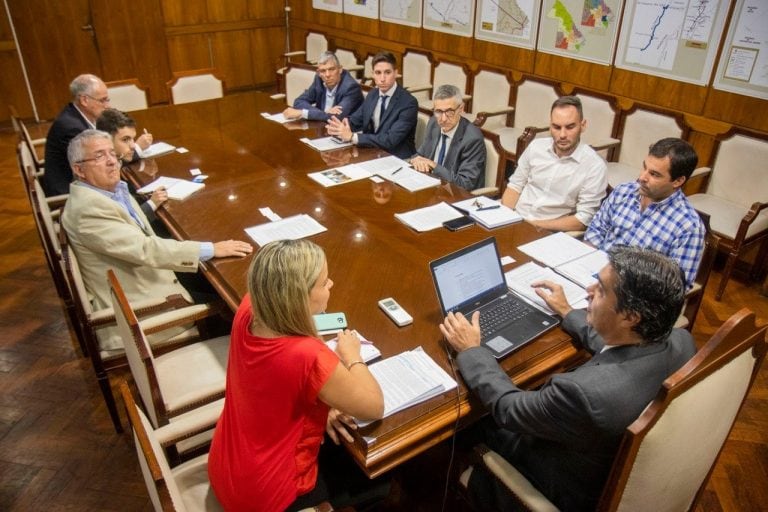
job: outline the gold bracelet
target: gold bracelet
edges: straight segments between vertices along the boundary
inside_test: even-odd
[[[352,367],[358,364],[367,365],[364,361],[360,360],[357,360],[352,362],[346,366],[347,370],[350,371]]]

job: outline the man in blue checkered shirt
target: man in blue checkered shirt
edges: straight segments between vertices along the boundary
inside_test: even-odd
[[[688,201],[681,188],[697,166],[698,158],[690,144],[678,138],[665,138],[652,145],[643,163],[643,169],[637,181],[619,185],[604,202],[592,220],[584,237],[584,241],[602,250],[607,250],[617,244],[636,246],[653,249],[676,260],[684,272],[688,287],[692,287],[701,259],[704,246],[705,228],[698,214]]]

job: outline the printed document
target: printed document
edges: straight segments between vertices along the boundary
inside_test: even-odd
[[[327,231],[327,229],[319,223],[312,217],[306,214],[301,214],[275,221],[262,224],[244,229],[252,240],[260,246],[263,246],[270,242],[277,240],[293,240],[303,238]]]
[[[321,152],[333,150],[348,147],[353,145],[352,142],[343,142],[331,136],[314,139],[301,138],[300,141]]]
[[[176,150],[176,147],[167,143],[163,142],[156,142],[148,147],[146,150],[142,150],[140,154],[141,158],[145,159],[157,157],[166,154],[170,153]]]
[[[205,183],[198,183],[187,180],[169,177],[161,177],[136,191],[141,194],[150,194],[160,187],[165,187],[168,195],[169,199],[180,200],[186,199],[192,194],[205,187]]]
[[[443,223],[464,216],[461,212],[444,202],[430,206],[413,210],[407,212],[394,214],[396,218],[418,232],[428,231],[442,227]]]
[[[325,187],[329,187],[351,182],[357,180],[371,177],[373,175],[357,163],[344,166],[311,173],[307,174],[310,178],[319,183]]]
[[[467,212],[469,216],[485,227],[491,229],[514,223],[521,222],[523,219],[516,211],[504,205],[497,201],[484,197],[476,197],[453,203],[454,207]]]
[[[539,297],[531,285],[533,282],[546,280],[554,282],[562,286],[568,303],[577,310],[586,306],[587,291],[562,276],[555,273],[552,269],[544,267],[532,262],[528,262],[505,273],[505,278],[508,286],[514,291],[535,305],[549,313],[553,313],[544,300]]]
[[[558,232],[523,245],[519,246],[518,249],[534,259],[552,268],[555,268],[563,264],[586,255],[595,251],[596,249],[563,232]]]

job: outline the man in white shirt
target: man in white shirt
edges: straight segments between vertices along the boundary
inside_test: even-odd
[[[587,128],[580,100],[574,96],[564,96],[553,102],[550,118],[550,137],[533,140],[519,158],[515,173],[511,176],[502,198],[503,204],[515,209],[526,221],[543,228],[558,231],[578,231],[586,229],[606,194],[607,182],[605,162],[593,149],[580,141],[580,135]]]

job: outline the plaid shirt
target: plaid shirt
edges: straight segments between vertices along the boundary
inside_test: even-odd
[[[584,237],[585,241],[603,250],[607,250],[614,245],[619,244],[644,247],[655,250],[677,261],[684,272],[688,287],[692,287],[701,259],[704,246],[705,229],[697,212],[690,204],[681,190],[677,190],[669,197],[659,202],[652,203],[642,212],[640,203],[639,186],[636,182],[620,184],[605,201],[593,218]]]

